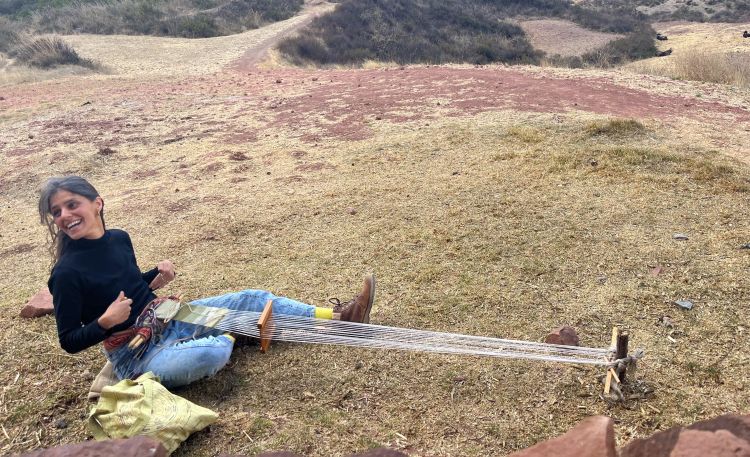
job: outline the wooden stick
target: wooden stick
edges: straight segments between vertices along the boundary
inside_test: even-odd
[[[269,299],[266,304],[264,308],[258,321],[258,326],[259,332],[261,339],[261,352],[265,353],[270,345],[271,339],[269,335],[271,333],[272,325],[272,300]]]
[[[627,331],[623,331],[618,335],[616,347],[616,359],[622,359],[628,356],[628,352],[629,334]],[[617,369],[617,374],[620,380],[619,382],[622,383],[626,382],[626,371],[627,367],[623,363],[622,366]]]
[[[612,377],[613,370],[609,369],[607,372],[604,390],[604,394],[608,395],[610,393]],[[618,339],[619,331],[618,327],[614,326],[612,330],[612,334],[611,347],[612,349],[616,349]]]

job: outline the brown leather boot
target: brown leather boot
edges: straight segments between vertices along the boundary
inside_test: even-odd
[[[363,288],[358,295],[351,300],[345,303],[339,302],[337,298],[330,301],[335,305],[333,311],[334,315],[334,319],[339,319],[343,321],[347,321],[363,323],[369,323],[370,317],[370,313],[374,299],[375,291],[375,279],[374,275],[366,275]]]

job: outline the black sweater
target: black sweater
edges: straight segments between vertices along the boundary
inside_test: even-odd
[[[130,236],[124,230],[109,230],[99,239],[81,239],[71,241],[54,267],[48,282],[48,287],[52,294],[60,344],[66,352],[75,353],[97,344],[113,333],[130,327],[146,305],[156,297],[149,285],[159,272],[156,268],[142,274],[138,267]],[[99,325],[97,320],[117,297],[120,291],[124,291],[126,297],[132,299],[131,312],[127,321],[107,330]]]

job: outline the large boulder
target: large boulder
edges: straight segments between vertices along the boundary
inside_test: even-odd
[[[594,416],[585,419],[568,432],[558,437],[550,439],[529,448],[513,453],[508,457],[546,457],[550,456],[561,457],[616,457],[617,455],[614,433],[613,420],[605,416]]]
[[[695,423],[685,428],[677,426],[642,439],[636,439],[621,449],[621,457],[686,457],[690,456],[711,457],[750,457],[750,416],[743,416],[730,414]]]
[[[77,444],[65,445],[53,448],[39,450],[21,455],[17,457],[135,457],[168,457],[167,451],[161,443],[151,438],[141,436],[137,436],[127,439],[123,439],[100,441],[91,441]]]

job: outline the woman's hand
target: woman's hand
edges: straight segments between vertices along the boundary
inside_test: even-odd
[[[110,305],[101,317],[99,317],[98,322],[101,327],[105,329],[109,329],[124,322],[129,318],[132,304],[132,299],[125,297],[124,291],[120,291],[119,295]]]
[[[149,286],[152,290],[156,290],[163,287],[174,279],[176,275],[175,271],[174,266],[170,260],[163,260],[157,264],[157,268],[159,273],[154,279]]]

